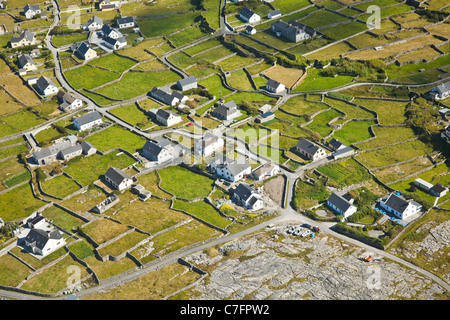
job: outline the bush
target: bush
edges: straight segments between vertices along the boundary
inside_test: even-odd
[[[36,171],[36,180],[37,182],[41,182],[45,180],[47,176],[46,176],[45,172],[41,169],[43,168],[37,168]]]

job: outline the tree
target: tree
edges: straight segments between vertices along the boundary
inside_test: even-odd
[[[43,172],[42,168],[37,168],[35,172],[36,172],[36,180],[37,182],[41,182],[45,180],[47,176],[46,175],[44,171]]]

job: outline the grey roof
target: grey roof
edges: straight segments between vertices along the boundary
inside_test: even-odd
[[[220,115],[221,117],[226,118],[237,111],[237,106],[235,102],[234,101],[230,101],[224,104],[221,104],[217,107],[215,108],[213,112]]]
[[[273,16],[276,15],[281,15],[281,11],[278,9],[276,10],[269,13],[269,14]]]
[[[34,155],[37,160],[44,159],[50,156],[55,156],[62,150],[71,146],[71,142],[69,141],[64,141],[60,143],[46,148],[44,148],[34,152]]]
[[[239,198],[245,201],[250,198],[255,191],[251,186],[245,183],[241,183],[235,188],[234,193],[235,195],[239,196]]]
[[[107,36],[104,40],[108,43],[114,46],[115,45],[117,44],[115,43],[125,43],[127,42],[125,38],[122,36],[116,39],[110,38],[112,37]]]
[[[443,93],[448,92],[450,91],[450,81],[443,83],[437,86],[436,88],[439,92]]]
[[[75,152],[79,152],[81,153],[83,148],[82,147],[80,144],[75,144],[77,145],[71,146],[60,151],[61,154],[64,158],[67,155],[71,154]]]
[[[134,22],[134,18],[132,17],[122,17],[124,18],[119,18],[117,21],[117,23],[118,25],[123,24]]]
[[[102,24],[103,24],[103,20],[100,17],[94,16],[90,18],[87,23],[89,25],[95,22],[95,23]]]
[[[334,148],[337,149],[338,149],[345,144],[343,144],[343,143],[338,140],[334,138],[333,138],[328,142],[328,146],[329,145]]]
[[[105,174],[105,177],[107,177],[116,184],[119,185],[126,179],[132,179],[128,175],[121,170],[117,168],[113,167],[110,167]]]
[[[386,201],[385,204],[396,211],[400,213],[402,213],[405,211],[409,204],[406,200],[400,197],[393,193],[392,193]]]
[[[27,30],[26,30],[22,32],[19,37],[11,37],[10,42],[12,43],[19,42],[24,39],[31,42],[34,40],[34,35],[30,32]]]
[[[239,158],[234,161],[226,166],[233,176],[240,174],[240,173],[249,168],[251,168],[250,164],[243,158]]]
[[[76,50],[78,54],[82,55],[83,56],[91,49],[92,49],[90,45],[87,41],[84,41],[80,43]]]
[[[315,154],[319,149],[320,148],[308,140],[303,138],[301,138],[298,143],[297,142],[296,148],[303,150],[308,153],[311,154]]]
[[[213,163],[217,164],[226,165],[232,163],[234,160],[230,158],[223,154],[219,154],[215,156],[215,157],[207,159],[205,162],[209,165]]]
[[[169,110],[162,109],[158,109],[156,113],[159,116],[165,119],[168,119],[171,115],[176,116],[180,116],[175,113]]]
[[[249,19],[256,13],[251,10],[252,9],[246,8],[245,7],[240,11],[240,15],[241,15],[246,18]]]
[[[204,148],[218,141],[219,137],[207,131],[203,137],[198,140],[196,144],[198,143],[199,144]]]
[[[57,230],[54,231],[50,233],[48,233],[45,231],[40,229],[36,229],[32,228],[26,237],[26,240],[32,247],[36,247],[41,250],[44,248],[47,243],[49,239],[62,239],[62,237],[61,233]]]
[[[437,183],[430,189],[438,193],[444,192],[447,188],[442,185],[443,184]]]
[[[191,76],[183,79],[180,79],[178,82],[179,85],[184,86],[192,84],[197,83],[197,78],[195,76]]]
[[[167,104],[171,105],[174,99],[179,99],[172,94],[159,88],[155,87],[153,87],[153,88],[150,93],[151,93],[151,95],[164,102]]]
[[[255,29],[253,26],[249,25],[247,25],[245,30],[248,32],[250,32]]]
[[[272,27],[275,27],[276,31],[281,32],[282,35],[288,38],[294,38],[295,36],[304,32],[309,33],[307,34],[312,35],[316,32],[311,28],[300,23],[293,21],[292,20],[287,23],[281,20],[280,20],[273,23],[272,22]]]
[[[351,203],[341,196],[337,195],[336,193],[332,193],[328,199],[327,200],[328,202],[332,204],[343,212],[346,212],[352,205]]]
[[[35,63],[32,58],[29,54],[24,54],[20,56],[19,55],[18,62],[19,66],[22,68],[28,63],[35,65]]]
[[[347,146],[343,148],[336,151],[332,153],[332,156],[338,156],[344,154],[351,153],[355,152],[353,151],[355,150],[350,147]]]
[[[40,10],[40,6],[38,4],[34,5],[27,4],[24,8],[24,12],[29,12],[27,11],[31,10],[35,11]]]
[[[172,94],[172,96],[180,100],[180,102],[183,98],[187,97],[182,93],[177,91],[173,91]]]
[[[95,149],[96,151],[96,148],[90,143],[86,141],[82,141],[81,144],[81,146],[83,150],[83,152],[87,152],[91,150],[91,149]]]
[[[99,112],[98,111],[94,111],[89,113],[88,113],[77,118],[76,119],[77,122],[79,126],[81,126],[97,120],[101,120],[101,116]]]
[[[281,85],[281,83],[272,79],[269,79],[266,84],[266,87],[277,88]]]
[[[142,150],[148,154],[152,157],[157,158],[163,149],[163,146],[160,145],[154,142],[149,140],[148,142],[147,140],[142,149]]]
[[[50,86],[52,86],[56,87],[56,86],[50,78],[43,76],[42,76],[38,79],[37,83],[38,87],[44,90]]]

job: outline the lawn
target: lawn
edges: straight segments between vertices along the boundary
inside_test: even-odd
[[[73,44],[72,43],[83,41],[87,39],[88,35],[88,33],[73,33],[75,34],[59,35],[54,35],[52,39],[53,44],[57,47]]]
[[[56,264],[43,271],[39,274],[28,280],[21,288],[25,290],[29,290],[34,291],[45,293],[55,293],[67,287],[68,285],[68,278],[70,274],[68,274],[69,267],[75,266],[79,268],[80,272],[80,279],[82,279],[88,275],[87,271],[81,264],[76,261],[69,255],[60,261]]]
[[[203,33],[201,29],[195,26],[179,32],[167,38],[172,42],[172,44],[177,47],[180,47],[193,41],[199,39],[208,35],[207,33]]]
[[[253,87],[245,71],[243,70],[237,70],[239,71],[232,72],[228,78],[227,79],[228,84],[232,87],[239,90],[253,90]]]
[[[173,194],[178,197],[186,199],[192,199],[202,197],[206,197],[212,189],[213,181],[207,177],[199,174],[196,174],[185,168],[178,166],[172,166],[158,171],[161,178],[161,188]]]
[[[309,124],[305,127],[307,128],[314,132],[316,132],[322,137],[329,135],[332,130],[332,127],[326,125],[330,122],[330,121],[338,117],[344,116],[339,112],[333,109],[330,109],[330,110],[322,112],[314,117],[312,123]]]
[[[6,254],[0,257],[0,285],[14,287],[18,285],[22,281],[33,271],[18,260],[9,254]]]
[[[148,93],[154,86],[158,87],[173,83],[181,79],[179,75],[169,70],[162,70],[162,71],[146,73],[136,72],[129,72],[124,75],[120,82],[108,85],[95,91],[99,93],[111,98],[123,100],[127,100]]]
[[[0,162],[0,191],[13,186],[19,183],[30,179],[31,177],[29,171],[25,168],[24,164],[20,163],[17,158],[12,158],[5,161]]]
[[[325,90],[330,89],[348,84],[353,81],[354,77],[350,76],[345,76],[339,75],[336,77],[330,77],[320,75],[321,70],[310,68],[306,77],[300,85],[296,87],[294,91],[304,91]]]
[[[373,132],[374,131],[376,138],[367,142],[362,143],[357,145],[360,149],[371,149],[383,146],[402,141],[411,139],[415,137],[415,135],[412,129],[407,127],[385,127],[376,126],[372,127]]]
[[[73,180],[69,178],[64,175],[61,175],[56,177],[42,182],[41,186],[44,192],[58,197],[63,198],[79,190],[80,188]]]
[[[213,95],[218,99],[222,97],[231,93],[233,92],[229,90],[222,85],[222,83],[221,79],[218,75],[214,75],[199,81],[198,84],[203,86],[207,88],[209,92]]]
[[[55,206],[51,206],[42,212],[42,215],[48,219],[53,221],[54,224],[70,232],[74,229],[81,226],[86,222],[74,216]]]
[[[113,53],[111,54],[105,55],[98,58],[89,62],[90,65],[104,68],[121,73],[130,68],[136,64],[135,62],[129,59],[122,57],[119,56]]]
[[[333,39],[337,41],[351,36],[364,31],[367,30],[367,25],[356,21],[355,22],[351,22],[327,28],[320,29],[320,32]]]
[[[171,196],[158,188],[157,183],[158,185],[158,177],[156,171],[152,171],[150,172],[145,174],[138,177],[138,183],[142,185],[145,189],[151,192],[152,192],[152,194],[164,199],[168,199],[172,197]]]
[[[156,259],[158,257],[164,256],[170,253],[196,243],[218,236],[220,233],[214,229],[209,227],[204,224],[194,220],[181,226],[158,235],[152,239],[152,250],[151,255],[143,256],[138,254],[144,250],[142,248],[138,248],[131,253],[139,259],[144,264]]]
[[[86,140],[95,146],[99,151],[104,152],[114,148],[121,148],[130,152],[130,153],[134,153],[141,149],[145,143],[145,139],[133,133],[118,126],[114,126],[88,137]]]
[[[187,53],[192,56],[213,48],[217,46],[221,45],[220,41],[219,41],[215,38],[200,42],[202,43],[200,43],[185,49],[183,51]]]
[[[332,136],[348,146],[356,142],[365,140],[372,137],[369,128],[376,123],[372,121],[350,121],[345,124],[342,128],[336,131]]]
[[[25,110],[22,111],[1,117],[0,118],[0,137],[6,136],[21,132],[39,125],[46,121],[45,120],[37,116],[33,113]]]
[[[5,221],[13,221],[17,220],[22,219],[28,216],[39,208],[45,205],[45,202],[39,200],[33,196],[31,188],[29,184],[25,184],[0,195],[0,205],[2,209],[0,214],[0,218],[1,218]]]
[[[151,125],[151,120],[145,113],[138,109],[135,104],[119,107],[109,111],[123,120],[131,124],[140,128],[145,128]]]
[[[153,197],[145,202],[140,201],[136,201],[126,204],[124,203],[120,204],[121,208],[114,214],[114,218],[125,224],[130,225],[148,233],[154,234],[169,228],[179,223],[188,219],[184,214],[170,209],[170,202],[157,199]]]
[[[81,228],[82,232],[88,235],[99,245],[112,239],[130,230],[126,225],[118,223],[106,218],[95,220],[95,221]]]
[[[349,159],[347,160],[331,164],[319,168],[316,170],[330,178],[327,182],[327,185],[337,188],[342,188],[366,181],[372,179],[372,178],[368,171],[359,164],[353,159]]]
[[[422,142],[418,140],[414,140],[414,141],[402,143],[394,146],[390,146],[380,149],[359,154],[357,157],[357,159],[370,168],[376,168],[388,165],[390,165],[416,157],[427,154],[433,151],[431,147],[426,145]]]
[[[303,95],[301,96],[295,96],[286,101],[280,108],[285,111],[295,114],[302,115],[312,115],[318,111],[323,110],[329,108],[325,104],[321,103],[307,101]]]
[[[348,19],[347,18],[329,11],[323,10],[321,10],[313,13],[307,17],[303,18],[299,22],[308,26],[312,28],[317,28],[317,27],[335,23],[339,22],[348,21]]]
[[[68,174],[84,186],[88,185],[99,179],[108,169],[110,167],[116,167],[122,169],[135,163],[135,160],[123,153],[117,151],[102,156],[98,154],[95,154],[88,157],[78,158],[76,162],[69,162],[67,167],[63,170]]]
[[[70,251],[76,255],[80,260],[83,260],[94,255],[93,247],[85,241],[84,240],[80,241],[79,241],[72,244],[68,247]]]
[[[184,28],[188,27],[194,23],[194,19],[200,14],[197,12],[191,12],[178,15],[163,16],[159,18],[156,17],[151,19],[137,19],[140,29],[144,36],[148,38],[166,35],[166,36],[171,34]]]
[[[83,88],[89,90],[97,87],[103,84],[110,82],[119,78],[120,74],[86,65],[81,67],[65,72],[65,76],[69,82],[75,89],[79,89]]]
[[[297,181],[294,198],[294,205],[297,210],[302,209],[306,209],[314,206],[319,204],[319,202],[325,201],[330,196],[330,192],[325,188],[325,181],[322,179],[317,179],[315,185],[312,186],[300,180]]]
[[[231,223],[231,221],[223,217],[209,204],[203,201],[196,202],[190,203],[183,201],[175,200],[173,206],[174,209],[179,209],[190,213],[195,216],[220,228],[224,228]]]
[[[103,257],[105,257],[108,255],[117,256],[124,252],[128,250],[149,236],[145,234],[135,231],[134,231],[107,245],[98,250],[99,254]]]
[[[365,107],[376,112],[378,115],[378,119],[381,124],[386,125],[399,124],[403,124],[406,119],[405,112],[405,108],[409,102],[405,102],[387,101],[377,100],[359,99],[355,98],[352,102]]]
[[[101,189],[94,185],[91,185],[86,192],[79,194],[64,201],[60,202],[60,206],[61,205],[75,212],[80,213],[86,212],[93,208],[93,207],[106,199],[107,197],[106,193]]]
[[[236,56],[231,57],[216,63],[215,64],[221,67],[225,72],[235,70],[255,63],[259,61],[260,61],[260,59],[247,57],[244,57],[236,55]]]
[[[372,119],[376,118],[376,115],[363,109],[346,102],[325,97],[323,102],[325,102],[342,112],[346,114],[346,120],[353,119]]]

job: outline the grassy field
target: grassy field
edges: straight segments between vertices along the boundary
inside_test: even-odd
[[[316,132],[322,137],[324,137],[328,135],[332,131],[332,127],[326,125],[330,122],[330,121],[338,117],[340,117],[343,115],[341,113],[333,109],[329,109],[331,110],[325,111],[315,116],[312,122],[305,127],[311,130],[311,131]]]
[[[232,87],[239,90],[253,90],[253,87],[245,71],[243,70],[237,70],[239,71],[232,72],[228,78],[227,77],[227,81],[231,87]]]
[[[80,229],[92,238],[96,243],[101,244],[110,240],[129,230],[129,229],[126,225],[115,222],[109,219],[103,218],[105,219],[99,219]]]
[[[320,74],[321,70],[310,68],[308,70],[308,74],[305,79],[300,85],[296,87],[294,91],[305,91],[324,90],[333,88],[341,86],[346,84],[351,83],[354,77],[350,76],[343,76],[339,75],[336,77],[327,77]]]
[[[354,99],[352,102],[365,107],[376,112],[377,112],[380,124],[386,125],[395,124],[403,124],[406,119],[405,113],[405,109],[407,102],[386,101],[376,100],[358,99]]]
[[[2,208],[2,212],[0,213],[0,217],[5,221],[12,221],[25,218],[33,212],[44,205],[46,204],[33,196],[30,185],[25,183],[25,185],[15,188],[5,193],[0,195],[0,204]]]
[[[19,260],[8,254],[6,254],[0,257],[0,284],[4,286],[9,286],[14,287],[18,285],[22,281],[30,274],[31,274],[32,270],[23,264]]]
[[[124,252],[128,250],[149,236],[145,234],[135,231],[128,234],[98,250],[99,254],[104,257],[108,255],[117,256]]]
[[[42,212],[43,216],[53,221],[53,223],[69,232],[85,223],[85,222],[81,220],[59,208],[55,206],[51,206]]]
[[[61,175],[51,179],[41,182],[41,186],[44,192],[58,197],[63,198],[71,194],[80,189],[80,188],[73,180],[69,178],[64,175]]]
[[[103,131],[88,137],[86,140],[95,146],[99,151],[104,152],[114,148],[121,148],[130,152],[133,153],[142,148],[145,143],[145,139],[133,133],[118,126],[113,126]]]
[[[80,241],[72,244],[68,247],[70,251],[74,253],[80,260],[84,260],[89,257],[94,255],[93,247],[84,240]]]
[[[128,225],[131,225],[141,230],[153,234],[171,227],[179,223],[188,219],[185,215],[170,209],[170,202],[163,201],[156,198],[152,198],[144,202],[138,200],[128,204],[122,203],[120,209],[113,217]]]
[[[148,73],[132,72],[126,73],[121,80],[120,84],[116,83],[108,85],[95,91],[99,93],[111,98],[123,100],[127,100],[147,93],[155,86],[163,86],[178,81],[181,77],[177,74],[169,70],[165,70],[161,71]]]
[[[300,180],[297,181],[296,189],[293,201],[296,208],[306,209],[312,207],[316,205],[320,202],[324,201],[329,198],[330,193],[326,190],[324,181],[320,179],[316,179],[316,185],[312,186]]]
[[[349,145],[356,142],[361,141],[368,139],[372,137],[368,128],[376,123],[372,121],[350,121],[345,124],[341,129],[336,131],[332,136],[337,139],[343,143]]]
[[[52,41],[55,46],[58,47],[72,44],[73,43],[83,41],[87,39],[88,35],[88,33],[73,33],[75,34],[61,35],[57,35],[53,36]]]
[[[1,117],[0,118],[0,137],[6,136],[21,132],[41,124],[46,120],[37,116],[33,113],[25,110],[22,111]]]
[[[342,112],[346,114],[346,120],[351,119],[374,119],[376,116],[372,113],[348,103],[338,100],[336,100],[325,97],[323,102],[325,102]]]
[[[25,168],[24,164],[20,163],[17,158],[12,158],[2,162],[0,162],[0,191],[13,186],[24,181],[28,181],[31,177],[29,171]]]
[[[67,256],[56,264],[43,271],[39,274],[27,281],[21,288],[25,290],[28,290],[46,293],[55,293],[67,287],[68,274],[67,271],[70,266],[77,266],[81,272],[80,277],[83,278],[87,276],[88,274],[87,270],[70,256]]]
[[[129,105],[116,108],[112,109],[111,112],[112,113],[127,122],[133,125],[141,128],[145,128],[151,125],[151,119],[139,109],[138,109],[136,105],[132,104],[133,105]]]
[[[90,65],[104,68],[121,73],[130,68],[136,64],[135,62],[129,59],[121,57],[113,53],[111,54],[105,55],[98,58],[89,62]]]
[[[86,212],[93,208],[96,205],[105,200],[107,196],[103,190],[93,185],[91,185],[86,192],[75,196],[61,202],[60,203],[61,205],[78,213]]]
[[[100,280],[103,280],[127,271],[137,267],[136,263],[128,257],[123,258],[118,261],[108,261],[102,262],[98,260],[94,255],[85,259],[85,261],[94,271]]]
[[[320,32],[333,39],[337,41],[351,36],[364,31],[367,30],[367,26],[364,24],[356,21],[354,22],[350,22],[348,23],[335,26],[321,29]]]
[[[233,92],[229,90],[223,86],[220,78],[217,74],[207,78],[199,81],[198,83],[201,85],[206,87],[210,93],[216,97],[216,99],[218,99],[228,94],[232,93]]]
[[[173,208],[183,210],[197,217],[218,227],[223,228],[230,224],[232,220],[229,220],[223,217],[210,205],[202,201],[190,203],[176,200],[174,202]]]
[[[420,141],[416,140],[415,141],[407,142],[394,146],[390,146],[380,149],[363,153],[357,156],[357,159],[363,163],[370,168],[375,168],[384,166],[394,164],[398,162],[405,161],[412,158],[430,153],[433,149]]]
[[[341,162],[330,164],[316,169],[330,178],[327,182],[327,185],[338,188],[341,188],[363,182],[372,179],[372,178],[368,171],[359,164],[353,159],[349,159]]]
[[[185,168],[177,166],[172,166],[158,171],[161,178],[161,188],[175,195],[175,196],[187,199],[191,199],[201,197],[206,197],[212,189],[212,180],[202,175],[196,174]]]
[[[85,65],[81,67],[65,72],[65,75],[70,84],[76,89],[80,89],[83,88],[88,89],[92,89],[109,82],[118,79],[120,75],[117,73]]]
[[[164,199],[168,199],[172,197],[168,194],[164,192],[157,187],[158,181],[158,177],[155,171],[152,171],[144,175],[139,176],[138,179],[138,183],[145,187],[145,189],[151,192],[155,195],[159,197]]]
[[[432,166],[432,162],[426,157],[423,157],[406,163],[391,167],[379,170],[374,171],[374,173],[379,179],[385,183],[390,183],[399,179],[403,177],[414,173]]]
[[[374,126],[372,128],[375,134],[376,138],[367,142],[362,143],[357,145],[360,149],[371,149],[383,146],[402,141],[414,138],[415,136],[413,130],[407,127],[386,127]]]
[[[99,179],[108,169],[110,167],[116,167],[122,169],[134,163],[136,161],[123,153],[119,154],[119,152],[112,152],[102,156],[98,154],[95,154],[91,156],[82,158],[74,163],[69,162],[68,166],[63,170],[68,174],[84,186],[88,185]]]
[[[185,14],[179,15],[164,16],[160,18],[148,19],[137,19],[137,23],[139,24],[141,32],[148,38],[161,36],[165,35],[169,35],[175,32],[190,26],[194,23],[194,19],[200,14],[197,12],[190,12]]]

